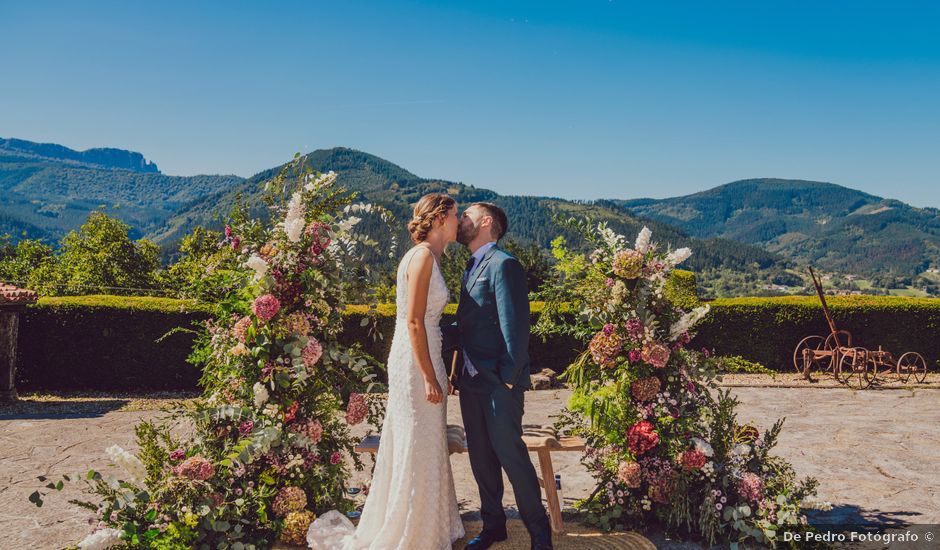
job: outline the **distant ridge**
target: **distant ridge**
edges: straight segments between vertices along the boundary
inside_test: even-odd
[[[0,148],[10,153],[19,153],[51,160],[69,161],[99,167],[128,170],[141,173],[160,173],[156,164],[146,160],[141,153],[115,148],[94,148],[83,151],[77,151],[61,145],[48,143],[39,143],[12,138],[8,139],[0,138]]]

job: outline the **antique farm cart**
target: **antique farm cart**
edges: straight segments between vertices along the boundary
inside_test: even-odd
[[[833,374],[840,382],[857,389],[868,388],[878,377],[892,372],[899,381],[906,383],[913,379],[917,382],[924,382],[927,370],[926,361],[920,353],[910,351],[903,354],[897,359],[888,351],[883,350],[880,345],[876,351],[853,345],[851,332],[837,329],[827,305],[821,283],[811,267],[810,273],[831,333],[825,337],[818,335],[807,336],[797,344],[793,356],[794,368],[813,383],[812,371],[827,371]]]

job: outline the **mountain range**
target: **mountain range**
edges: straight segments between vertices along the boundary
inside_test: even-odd
[[[363,152],[340,147],[310,152],[302,161],[315,170],[338,172],[338,184],[358,193],[361,200],[387,206],[401,221],[410,218],[410,204],[428,191],[448,192],[462,204],[487,199],[503,206],[512,220],[510,237],[546,246],[563,231],[552,222],[557,212],[608,221],[613,228],[630,236],[647,224],[659,240],[673,246],[691,246],[695,252],[688,264],[689,269],[759,270],[780,273],[806,263],[830,270],[868,275],[887,272],[913,276],[932,266],[940,266],[940,210],[919,208],[830,183],[775,179],[741,180],[687,196],[664,199],[573,201],[552,197],[511,196],[461,183],[420,177],[386,160]],[[94,149],[78,152],[59,145],[0,138],[0,233],[54,241],[83,222],[89,212],[100,209],[129,223],[135,237],[147,237],[162,246],[170,259],[179,239],[198,225],[217,228],[238,198],[260,206],[260,183],[276,174],[282,167],[273,167],[247,179],[232,175],[166,176],[139,153],[116,149]]]

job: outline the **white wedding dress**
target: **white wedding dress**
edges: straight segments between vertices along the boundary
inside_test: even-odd
[[[308,532],[308,541],[313,550],[450,550],[454,542],[465,534],[458,510],[446,436],[447,399],[440,404],[431,404],[426,398],[423,377],[414,356],[406,321],[408,280],[408,265],[418,247],[413,247],[402,259],[397,270],[397,317],[388,363],[388,399],[373,478],[358,527],[353,531],[352,524],[337,512],[328,512],[313,522]],[[425,318],[429,350],[438,382],[446,393],[447,371],[441,354],[442,338],[439,322],[449,296],[445,281],[435,260],[429,287]]]

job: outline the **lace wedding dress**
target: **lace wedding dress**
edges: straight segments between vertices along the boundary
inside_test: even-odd
[[[402,259],[397,270],[397,318],[387,367],[389,384],[387,406],[373,478],[357,530],[339,512],[328,512],[313,522],[308,533],[308,541],[313,550],[450,550],[454,542],[465,535],[458,510],[446,436],[447,399],[440,404],[432,404],[426,400],[423,377],[414,357],[405,317],[407,309],[408,265],[418,247],[413,247]],[[442,339],[439,321],[450,296],[436,260],[432,269],[425,319],[429,350],[438,382],[446,393],[447,371],[441,355]]]

